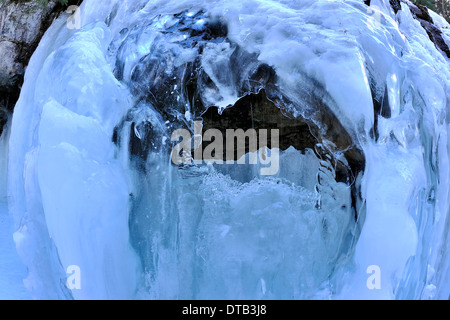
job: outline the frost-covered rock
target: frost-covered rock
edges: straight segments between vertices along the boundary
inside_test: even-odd
[[[15,93],[23,77],[24,71],[29,59],[37,46],[43,34],[50,24],[55,16],[57,5],[55,0],[51,0],[46,6],[42,1],[31,0],[23,1],[7,0],[0,2],[0,53],[2,58],[0,61],[0,90],[5,93]]]
[[[56,0],[50,0],[46,5],[44,2],[35,0],[6,0],[0,2],[0,109],[12,110],[18,98],[23,81],[24,74],[30,58],[37,46],[41,38],[56,16],[61,11],[62,6],[58,4]],[[5,111],[0,111],[0,134],[1,136],[5,123]]]

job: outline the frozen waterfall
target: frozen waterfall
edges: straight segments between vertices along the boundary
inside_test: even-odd
[[[449,195],[450,63],[444,46],[450,46],[450,25],[430,10],[434,34],[424,27],[411,2],[372,0],[369,7],[363,0],[252,0],[246,1],[161,0],[84,1],[79,10],[80,28],[68,27],[66,14],[57,19],[43,37],[26,70],[25,81],[12,118],[0,140],[0,202],[7,200],[15,231],[13,236],[17,251],[28,271],[24,284],[35,299],[446,299],[450,298]],[[240,154],[238,147],[231,161],[217,138],[230,129],[279,130],[279,146],[269,143]],[[178,152],[173,133],[181,129],[191,133],[189,160],[176,165],[171,160]],[[277,155],[277,171],[265,176],[262,163],[252,164],[250,159],[273,159]],[[208,129],[215,133],[216,153],[199,161],[196,154],[207,154]],[[72,270],[79,272],[79,287],[67,286]],[[371,288],[372,270],[379,278]]]

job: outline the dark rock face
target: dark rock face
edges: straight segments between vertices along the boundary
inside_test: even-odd
[[[34,51],[38,45],[43,35],[53,21],[65,8],[56,0],[51,0],[46,4],[37,0],[5,0],[0,2],[0,105],[0,109],[4,109],[3,113],[12,111],[19,96],[26,67]],[[0,133],[2,132],[3,122],[0,117]],[[82,1],[69,1],[69,4],[76,4]]]
[[[23,1],[17,1],[7,0],[0,3],[0,54],[2,58],[0,61],[0,87],[1,99],[0,104],[11,111],[18,97],[23,80],[25,69],[31,56],[38,44],[43,34],[50,24],[55,16],[56,1],[50,1],[47,6],[40,2],[35,0]]]
[[[292,146],[297,150],[312,149],[319,142],[312,134],[310,128],[314,124],[303,119],[297,119],[276,107],[273,102],[268,99],[264,90],[257,94],[250,94],[238,100],[234,106],[226,109],[220,115],[217,108],[213,107],[209,108],[202,116],[203,122],[203,131],[216,128],[222,131],[222,136],[226,135],[225,128],[230,129],[242,129],[245,131],[249,129],[278,129],[280,136],[279,146],[281,150],[285,150]],[[257,151],[250,148],[247,141],[246,146],[247,151],[253,152]],[[267,147],[271,148],[271,139],[268,139]],[[235,155],[234,161],[243,155]]]
[[[389,0],[389,2],[395,13],[397,13],[400,9],[401,11],[401,1],[399,0]],[[368,6],[370,6],[371,2],[371,0],[365,0],[364,3]]]
[[[210,129],[219,129],[225,137],[227,129],[241,129],[245,131],[249,129],[268,129],[269,136],[267,146],[271,149],[270,129],[279,129],[279,150],[286,150],[291,146],[298,150],[310,149],[315,151],[319,158],[324,157],[332,159],[336,166],[336,180],[342,182],[347,182],[353,179],[352,173],[360,172],[366,167],[363,152],[354,145],[351,138],[335,116],[330,112],[322,111],[320,116],[326,129],[325,131],[318,127],[316,123],[308,119],[291,115],[288,111],[278,107],[267,96],[265,90],[261,90],[258,94],[251,93],[238,100],[232,107],[225,109],[220,115],[217,108],[211,107],[201,116],[203,124],[203,131]],[[349,164],[349,168],[334,158],[333,153],[318,146],[326,143],[326,141],[333,141],[336,147],[335,151],[342,151]],[[256,152],[251,147],[246,140],[246,152]],[[235,150],[234,161],[242,156]],[[224,144],[223,150],[225,154],[226,148]],[[204,149],[208,144],[203,144]],[[222,160],[226,159],[224,154]]]
[[[390,4],[394,11],[396,13],[401,10],[401,4],[400,0],[389,0]]]
[[[0,136],[2,135],[4,126],[5,126],[9,119],[9,115],[7,111],[5,110],[0,109]]]

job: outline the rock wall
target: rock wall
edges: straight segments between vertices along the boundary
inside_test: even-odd
[[[65,8],[56,0],[51,0],[47,3],[37,0],[2,0],[0,3],[0,109],[0,136],[9,114],[12,110],[19,96],[26,67],[30,58],[37,46],[44,33],[54,20]],[[69,1],[69,4],[75,4],[82,1]]]

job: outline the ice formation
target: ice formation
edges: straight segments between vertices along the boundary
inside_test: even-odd
[[[7,154],[5,136],[1,140],[0,169],[6,178],[0,181],[0,195],[8,195],[9,210],[16,224],[15,245],[29,272],[24,284],[35,298],[90,299],[448,299],[450,290],[448,235],[449,231],[449,148],[450,64],[445,51],[435,45],[406,2],[399,2],[396,10],[385,0],[371,1],[370,7],[362,1],[325,0],[279,1],[114,0],[106,2],[85,0],[80,9],[81,29],[67,28],[67,15],[54,21],[30,61],[19,101],[14,110]],[[275,176],[262,176],[255,165],[196,164],[177,166],[171,163],[171,133],[179,127],[194,131],[194,120],[204,117],[204,125],[219,130],[254,127],[270,129],[276,125],[282,129],[279,170]],[[68,267],[77,265],[81,273],[81,289],[69,289],[66,285]],[[445,44],[450,45],[449,24],[432,12],[431,17]],[[380,288],[369,289],[368,282],[372,265],[380,269]]]

